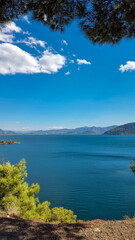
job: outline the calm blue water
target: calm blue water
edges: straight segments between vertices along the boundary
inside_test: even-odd
[[[13,163],[19,162],[23,158],[25,158],[27,162],[28,179],[29,184],[38,182],[41,187],[39,197],[41,201],[47,200],[51,202],[53,207],[56,206],[62,206],[66,208],[71,209],[78,215],[78,219],[82,219],[85,220],[98,218],[105,219],[122,219],[124,215],[128,215],[132,217],[135,213],[135,176],[129,168],[130,162],[135,157],[135,136],[15,136],[9,137],[9,136],[4,139],[14,139],[22,143],[18,145],[6,145],[0,146],[0,159],[10,160]]]

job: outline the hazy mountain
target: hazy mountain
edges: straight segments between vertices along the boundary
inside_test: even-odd
[[[18,133],[8,130],[4,130],[0,129],[0,135],[16,135]]]
[[[116,125],[112,126],[106,127],[94,127],[96,126],[90,127],[83,127],[72,129],[62,129],[54,130],[56,129],[51,130],[47,130],[43,131],[44,130],[34,131],[26,134],[33,135],[100,135],[107,131],[116,127]]]
[[[94,127],[96,126],[90,127],[83,127],[72,129],[58,129],[46,130],[42,130],[27,132],[17,132],[6,130],[4,130],[0,129],[0,135],[100,135],[107,131],[111,129],[116,128],[116,125],[112,126],[106,127]]]
[[[130,123],[119,126],[110,130],[105,132],[104,134],[107,135],[135,135],[135,122],[131,123]]]

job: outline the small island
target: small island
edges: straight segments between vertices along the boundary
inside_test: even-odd
[[[0,145],[4,145],[13,144],[18,144],[21,143],[14,140],[6,140],[8,141],[4,140],[0,140]]]
[[[130,167],[133,172],[135,172],[135,157],[132,162],[131,160],[130,162],[132,165]]]

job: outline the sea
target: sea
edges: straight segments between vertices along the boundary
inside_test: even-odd
[[[21,144],[9,145],[0,145],[0,161],[9,161],[13,164],[18,163],[22,158],[26,158],[26,163],[28,175],[27,180],[30,185],[33,183],[39,183],[40,187],[40,192],[38,195],[40,202],[47,201],[51,202],[51,207],[63,207],[72,210],[77,215],[78,219],[83,220],[101,219],[106,220],[116,220],[121,219],[125,216],[133,217],[135,214],[135,175],[130,168],[130,161],[134,159],[135,155],[135,136],[126,136],[90,135],[68,135],[64,136],[52,135],[39,136],[33,135],[19,135],[15,136],[1,136],[0,139],[9,139],[19,141]]]

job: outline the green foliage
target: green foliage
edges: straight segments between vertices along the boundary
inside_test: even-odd
[[[50,209],[50,205],[51,205],[50,203],[46,201],[46,202],[41,203],[43,204],[38,204],[37,209],[38,217],[44,221],[47,222],[64,223],[75,223],[77,218],[76,214],[75,216],[73,212],[73,211],[65,209],[62,207],[59,208],[57,207]]]
[[[85,33],[88,38],[93,42],[102,44],[106,43],[110,43],[114,44],[119,42],[122,38],[130,38],[135,37],[135,1],[133,0],[91,0],[90,7],[88,8],[84,18],[81,19],[81,27]]]
[[[77,216],[73,214],[73,211],[65,209],[62,207],[58,208],[56,207],[52,209],[52,219],[54,222],[58,222],[63,223],[61,222],[66,223],[75,223],[76,221]]]
[[[25,219],[31,219],[38,218],[46,222],[55,222],[62,223],[60,222],[71,223],[75,223],[76,221],[77,216],[73,214],[74,213],[70,210],[65,209],[61,207],[59,208],[54,208],[50,209],[50,203],[46,201],[42,203],[39,203],[39,199],[34,196],[38,194],[40,188],[38,184],[33,184],[29,187],[28,183],[24,180],[27,176],[26,168],[26,164],[25,159],[21,160],[19,164],[15,165],[11,165],[10,162],[0,164],[0,209],[3,211],[7,212],[9,214],[14,214],[21,217]]]
[[[26,167],[25,164],[25,160],[23,159],[19,164],[15,166],[10,164],[10,162],[5,163],[0,165],[0,206],[3,210],[8,211],[9,206],[16,205],[17,210],[18,214],[24,218],[32,218],[33,215],[34,217],[34,212],[36,208],[36,203],[38,202],[38,198],[35,198],[35,196],[39,191],[39,185],[37,184],[33,184],[30,188],[26,182],[24,182],[24,178],[27,177]]]
[[[0,200],[8,194],[15,194],[18,198],[18,196],[20,193],[20,187],[22,190],[23,186],[24,178],[27,177],[26,167],[25,165],[26,163],[24,159],[22,160],[21,160],[19,164],[15,166],[10,164],[10,162],[5,163],[1,164],[0,165]]]
[[[37,207],[37,210],[36,211],[40,219],[46,222],[51,222],[52,220],[52,213],[50,207],[51,204],[47,201],[46,201],[41,204],[39,203]]]
[[[5,140],[0,140],[0,144],[4,144],[5,142]]]

